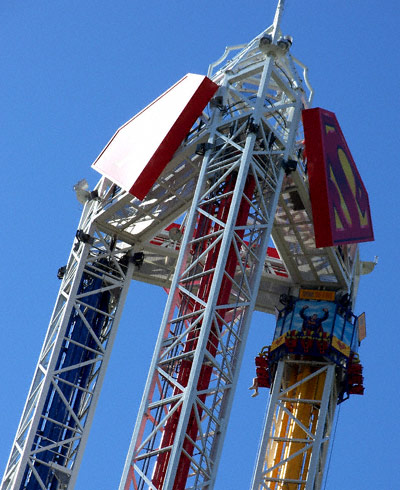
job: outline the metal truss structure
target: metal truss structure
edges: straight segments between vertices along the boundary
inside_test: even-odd
[[[231,47],[210,68],[208,75],[220,88],[143,201],[135,198],[104,177],[92,193],[87,192],[83,214],[67,266],[60,269],[61,287],[0,490],[73,490],[131,277],[170,290],[135,428],[120,485],[120,490],[173,490],[213,488],[253,309],[272,314],[281,294],[296,294],[301,286],[348,292],[355,298],[359,261],[357,245],[316,249],[303,148],[301,111],[311,103],[312,95],[305,66],[290,55],[291,39],[283,36],[279,28],[284,1],[279,1],[273,25],[246,45]],[[334,384],[331,365],[308,366],[309,372],[289,358],[279,364],[252,488],[320,488],[317,483],[333,413]],[[301,472],[288,469],[296,458],[302,458]],[[317,386],[314,398],[310,395],[310,385]],[[305,421],[312,409],[311,425]],[[304,458],[309,462],[305,473]]]
[[[205,154],[191,208],[185,223],[185,232],[160,331],[120,488],[126,490],[144,488],[159,489],[212,488],[221,451],[251,316],[254,309],[285,170],[289,173],[288,165],[296,159],[296,141],[304,99],[304,90],[299,79],[296,88],[282,76],[281,67],[274,61],[284,56],[285,49],[277,47],[273,54],[262,52],[260,38],[256,40],[213,77],[220,87],[210,120],[209,138],[202,148]],[[272,46],[277,39],[278,32],[276,28],[269,34]]]
[[[331,362],[300,360],[292,356],[278,363],[271,392],[268,412],[265,422],[251,489],[256,490],[268,489],[273,490],[287,489],[292,490],[312,490],[321,488],[324,467],[337,400],[337,390],[335,376],[336,365]]]
[[[134,265],[130,258],[131,249],[114,237],[109,236],[98,228],[93,219],[100,204],[96,199],[86,204],[67,266],[60,269],[59,273],[62,283],[14,443],[1,488],[7,490],[12,488],[37,489],[54,489],[73,488],[85,443],[87,438],[125,299],[133,272]]]

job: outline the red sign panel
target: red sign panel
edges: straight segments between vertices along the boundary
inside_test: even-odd
[[[305,149],[307,157],[307,167],[314,226],[315,239],[317,247],[323,247],[374,240],[368,195],[334,113],[318,108],[303,110],[303,122],[305,138]]]
[[[121,127],[115,134],[92,166],[96,170],[139,199],[143,199],[147,194],[169,162],[202,111],[219,87],[205,76],[192,74],[188,74]]]

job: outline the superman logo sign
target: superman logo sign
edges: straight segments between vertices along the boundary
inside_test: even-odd
[[[368,241],[374,240],[368,195],[334,113],[318,108],[303,111],[303,120],[305,139],[305,149],[307,157],[307,164],[316,246],[321,247]]]

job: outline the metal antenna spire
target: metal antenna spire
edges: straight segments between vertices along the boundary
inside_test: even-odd
[[[280,24],[282,17],[284,9],[284,6],[285,0],[279,0],[278,3],[275,13],[273,24],[273,31],[272,36],[273,42],[276,42],[277,39],[276,39],[279,33],[280,28]]]

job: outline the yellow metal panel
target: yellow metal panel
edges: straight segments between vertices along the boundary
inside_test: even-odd
[[[280,337],[272,342],[270,349],[271,352],[283,344],[285,341],[286,334],[285,334]]]
[[[333,336],[332,339],[332,346],[347,357],[351,356],[350,355],[350,347],[345,344],[344,342],[340,341],[337,337]]]
[[[299,298],[305,300],[315,300],[334,301],[335,299],[335,292],[333,291],[310,290],[308,289],[300,289]]]

